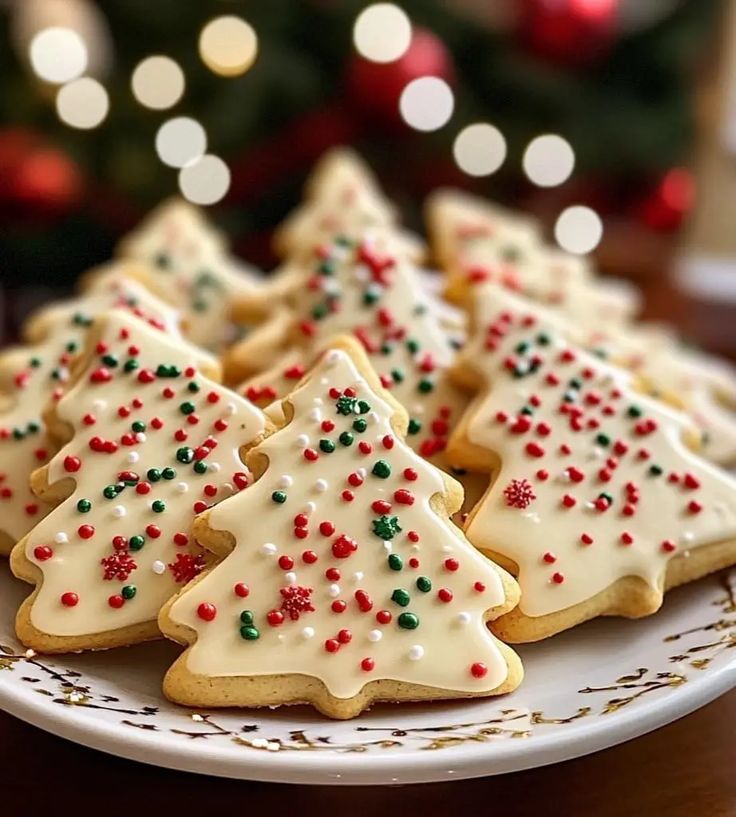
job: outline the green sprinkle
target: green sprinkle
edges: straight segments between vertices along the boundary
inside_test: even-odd
[[[107,485],[103,490],[103,496],[107,499],[114,499],[118,493],[118,488],[114,485]]]
[[[417,577],[416,584],[417,588],[422,592],[429,592],[432,588],[432,582],[428,577],[424,576]]]
[[[334,275],[334,261],[328,259],[324,259],[317,267],[317,271],[320,275],[329,276]]]
[[[135,551],[141,550],[145,543],[145,538],[141,535],[135,535],[129,538],[129,549]]]
[[[134,598],[137,592],[137,589],[135,585],[127,585],[122,588],[121,593],[124,599],[129,600]]]
[[[609,436],[605,434],[601,433],[596,436],[595,440],[598,445],[606,447],[610,445],[611,440]]]
[[[197,299],[192,302],[192,306],[195,312],[204,312],[208,309],[208,305],[206,301],[202,299]]]
[[[604,492],[599,493],[599,498],[603,498],[607,500],[609,504],[613,504],[613,497],[610,493]]]
[[[414,435],[420,432],[422,425],[420,421],[414,418],[411,418],[408,425],[408,434]]]
[[[101,359],[103,363],[107,366],[112,368],[117,367],[119,361],[114,355],[106,354]]]
[[[353,444],[354,438],[352,434],[347,431],[343,431],[339,436],[339,442],[344,446],[349,446]]]
[[[194,450],[188,447],[182,447],[177,450],[176,454],[176,458],[178,461],[186,464],[191,463],[194,458]]]
[[[129,358],[125,363],[123,367],[125,372],[130,372],[136,370],[139,366],[138,361],[134,358]]]
[[[362,400],[357,402],[358,413],[363,414],[368,413],[371,409],[370,404]]]
[[[324,438],[319,441],[319,449],[325,453],[333,453],[336,447],[335,444],[331,439]]]
[[[196,393],[200,391],[200,387],[199,384],[194,381],[190,381],[187,385],[187,388],[190,393]]]
[[[385,541],[393,538],[397,533],[401,532],[402,529],[398,522],[398,517],[394,516],[390,517],[383,514],[380,518],[373,520],[372,525],[374,534]]]
[[[154,264],[159,267],[164,269],[170,267],[170,261],[169,256],[165,253],[158,253],[154,259]]]
[[[272,493],[271,497],[274,502],[279,504],[283,504],[287,498],[287,494],[283,491],[277,490]]]
[[[351,397],[341,396],[336,400],[336,410],[338,414],[347,415],[353,414],[356,403],[356,399]]]
[[[193,469],[196,473],[201,475],[207,472],[208,468],[207,463],[203,460],[199,460],[194,463]]]
[[[181,413],[185,415],[192,414],[195,410],[195,406],[191,401],[186,401],[181,403],[179,407]]]
[[[419,625],[419,620],[418,616],[412,613],[405,612],[400,614],[397,620],[399,627],[410,630],[416,629]]]
[[[425,394],[431,392],[434,388],[434,384],[430,379],[422,378],[419,382],[417,387],[420,392]]]
[[[361,418],[354,420],[352,427],[356,432],[361,433],[365,432],[367,427],[367,421]]]
[[[29,363],[32,368],[38,368],[41,364],[41,359],[37,357],[31,357]],[[74,351],[74,349],[68,349],[69,344],[67,344],[67,351]]]
[[[173,364],[169,365],[163,364],[159,364],[156,370],[156,375],[159,377],[173,378],[177,377],[181,374],[181,370],[177,366]]]
[[[515,350],[516,354],[524,354],[529,350],[530,346],[529,342],[523,341],[516,345]]]
[[[641,408],[637,405],[633,405],[628,408],[627,413],[629,417],[633,418],[637,418],[641,416],[642,412]]]
[[[166,509],[166,505],[164,501],[160,500],[155,500],[151,506],[152,511],[156,513],[163,513]]]
[[[391,596],[391,600],[397,604],[403,607],[407,606],[410,602],[410,597],[409,593],[405,590],[400,588],[394,590]]]
[[[312,308],[311,313],[312,318],[316,320],[320,320],[327,316],[329,310],[327,304],[323,303],[318,304]]]
[[[533,415],[534,411],[532,407],[528,406],[524,406],[521,410],[521,414],[528,415]]]
[[[245,640],[256,640],[260,637],[260,633],[258,629],[252,626],[241,626],[240,631],[241,637]]]
[[[391,468],[389,464],[384,460],[377,460],[372,469],[372,474],[378,477],[383,479],[388,478],[391,474]]]
[[[76,352],[78,348],[78,343],[74,341],[71,341],[66,344],[66,351],[70,353]],[[37,358],[34,360],[38,360]]]
[[[537,343],[542,346],[547,346],[550,342],[550,338],[548,334],[544,333],[540,333],[536,338]]]
[[[136,433],[141,433],[145,432],[147,427],[145,422],[141,421],[134,421],[131,426],[132,431]]]
[[[163,478],[167,480],[173,480],[176,476],[176,472],[174,468],[170,467],[167,467],[162,470],[161,474]]]
[[[421,347],[419,343],[416,339],[409,339],[406,343],[406,347],[409,352],[413,354],[417,353]]]
[[[395,383],[401,383],[405,379],[405,375],[403,371],[399,369],[395,369],[391,371],[391,377]]]
[[[19,440],[24,439],[25,435],[22,429],[18,428],[14,428],[13,431],[13,435],[14,439]]]
[[[659,476],[663,473],[663,469],[660,465],[652,464],[649,468],[650,475],[655,476]]]
[[[240,615],[240,620],[242,624],[249,626],[253,624],[254,620],[254,615],[252,611],[248,610],[243,610]]]
[[[34,421],[32,421],[27,424],[26,428],[29,433],[35,433],[41,430],[40,424]]]
[[[398,554],[393,553],[388,556],[387,562],[390,569],[396,571],[401,571],[403,568],[403,562],[402,557]]]
[[[380,296],[380,291],[374,288],[368,288],[364,293],[362,299],[364,305],[369,306],[375,304],[379,300]]]
[[[81,513],[88,513],[92,507],[92,503],[87,499],[80,499],[77,504],[77,510]]]
[[[92,318],[86,316],[82,313],[76,313],[73,317],[72,321],[74,325],[80,326],[87,327],[91,326],[92,322]]]
[[[153,482],[157,482],[161,479],[162,475],[160,470],[156,468],[152,468],[147,471],[147,477],[149,481]]]

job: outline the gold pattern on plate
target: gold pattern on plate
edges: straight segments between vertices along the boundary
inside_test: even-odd
[[[219,723],[214,714],[181,709],[182,727],[166,726],[159,722],[160,712],[157,706],[125,707],[118,697],[100,693],[77,670],[57,668],[51,661],[31,651],[20,652],[9,646],[0,644],[0,672],[25,672],[19,679],[34,688],[34,692],[47,698],[52,704],[113,712],[126,716],[119,721],[122,726],[149,732],[165,732],[191,741],[228,740],[242,747],[258,751],[320,752],[357,753],[406,747],[428,750],[446,749],[469,743],[534,737],[547,726],[571,724],[583,718],[607,716],[633,704],[642,697],[675,689],[687,683],[688,678],[682,664],[700,672],[709,670],[716,658],[736,646],[736,590],[733,583],[734,572],[719,576],[721,594],[711,603],[719,612],[712,622],[666,636],[662,641],[675,643],[701,635],[708,636],[701,642],[684,648],[681,654],[669,656],[670,662],[678,664],[677,671],[654,671],[641,666],[605,685],[588,685],[577,690],[578,695],[592,696],[623,690],[626,694],[586,703],[569,715],[555,715],[544,712],[513,709],[499,709],[495,715],[485,720],[448,724],[444,723],[404,728],[393,727],[355,726],[355,733],[367,736],[365,740],[341,741],[329,734],[331,722],[327,721],[310,730],[300,729],[289,732],[287,738],[263,737],[259,724],[243,723],[238,729],[230,729]]]

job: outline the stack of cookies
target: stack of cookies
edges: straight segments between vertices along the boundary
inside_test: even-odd
[[[303,203],[276,233],[275,246],[284,263],[267,278],[239,263],[200,212],[180,201],[165,202],[120,246],[118,258],[84,276],[79,297],[48,306],[28,321],[25,345],[0,353],[0,551],[10,554],[12,571],[33,587],[17,613],[17,636],[28,648],[51,653],[112,648],[166,636],[186,647],[162,682],[169,699],[190,706],[268,706],[307,702],[332,718],[354,717],[373,703],[490,696],[512,691],[523,680],[522,664],[509,644],[541,640],[603,614],[637,617],[656,613],[666,590],[736,562],[736,483],[722,467],[736,464],[736,376],[726,364],[684,349],[670,328],[634,322],[639,300],[633,289],[598,277],[590,262],[547,247],[534,221],[454,191],[437,191],[426,204],[430,248],[404,228],[367,167],[353,152],[340,148],[322,158],[308,182]],[[440,273],[421,267],[430,258]]]

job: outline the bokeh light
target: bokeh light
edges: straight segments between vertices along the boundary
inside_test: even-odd
[[[175,117],[162,124],[157,133],[155,142],[157,154],[164,163],[172,167],[183,168],[201,158],[207,150],[207,137],[203,126],[197,121],[189,117]]]
[[[37,33],[30,42],[30,62],[35,73],[42,79],[51,83],[62,84],[78,78],[87,68],[88,60],[87,47],[78,32],[65,27],[48,27]]]
[[[162,55],[153,55],[139,62],[132,75],[131,85],[133,93],[138,102],[148,108],[159,110],[166,109],[176,104],[183,94],[185,87],[185,78],[182,69],[173,59]]]
[[[575,205],[564,210],[557,219],[554,230],[556,240],[563,249],[571,253],[583,255],[595,249],[600,242],[603,232],[603,224],[597,213],[588,207],[579,205]]]
[[[201,205],[211,205],[222,199],[226,194],[230,186],[231,175],[229,169],[223,160],[211,154],[206,154],[193,163],[183,168],[179,174],[179,188],[186,199],[193,203]]]
[[[364,9],[356,19],[353,31],[353,39],[356,50],[366,59],[380,63],[387,63],[399,59],[407,50],[411,42],[412,32],[411,23],[404,10],[391,3],[376,3]]]
[[[541,187],[553,187],[561,184],[567,180],[573,171],[575,163],[575,156],[572,147],[565,139],[555,134],[546,134],[537,137],[530,142],[525,151],[523,158],[523,169],[530,180],[535,184]]]
[[[399,105],[401,116],[408,125],[417,130],[424,131],[433,131],[442,127],[448,122],[452,115],[454,107],[454,96],[452,90],[446,82],[438,77],[427,76],[415,79],[408,83],[402,92]]]
[[[492,174],[500,168],[506,157],[507,151],[506,140],[498,129],[487,123],[475,123],[464,128],[457,136],[453,145],[453,154],[458,167],[467,174],[473,176],[484,176]]]
[[[201,59],[210,70],[222,76],[231,77],[245,73],[255,61],[258,50],[258,38],[252,27],[244,19],[230,15],[226,15],[211,20],[201,31],[199,41],[199,51]]]
[[[99,125],[106,118],[109,108],[109,99],[107,91],[97,80],[89,77],[82,77],[66,84],[59,89],[56,98],[56,107],[58,116],[66,124],[77,129],[90,129]]]

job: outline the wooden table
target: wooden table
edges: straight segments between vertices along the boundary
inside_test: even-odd
[[[118,813],[132,814],[142,807],[154,815],[199,815],[207,810],[212,816],[248,813],[261,817],[320,814],[350,817],[381,813],[387,817],[453,817],[542,815],[548,817],[733,817],[736,813],[736,690],[705,708],[669,726],[618,747],[558,765],[503,776],[445,784],[396,787],[332,788],[250,783],[179,773],[124,760],[65,742],[0,712],[0,804],[5,815],[88,814],[94,806],[105,817]]]

